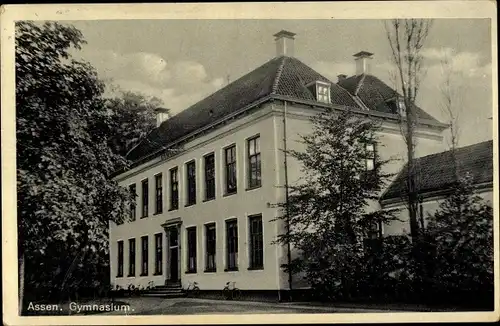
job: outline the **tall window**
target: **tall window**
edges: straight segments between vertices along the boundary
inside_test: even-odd
[[[210,200],[215,198],[215,158],[213,153],[206,156],[205,157],[205,192],[205,200]]]
[[[147,217],[148,215],[148,203],[149,199],[148,184],[148,179],[142,181],[142,218]]]
[[[163,201],[162,182],[162,175],[161,173],[155,176],[155,194],[156,198],[155,203],[155,214],[161,214],[163,210]]]
[[[215,257],[216,251],[216,227],[214,223],[205,226],[206,230],[206,262],[205,271],[210,272],[215,272],[216,270],[216,261]]]
[[[191,227],[186,229],[187,231],[187,239],[188,243],[187,247],[187,255],[188,259],[187,264],[187,272],[192,273],[196,273],[196,259],[197,261],[196,254],[196,247],[197,243],[196,234],[196,227]]]
[[[196,172],[195,161],[192,161],[186,164],[187,175],[186,173],[187,183],[187,200],[186,205],[192,205],[196,203]]]
[[[371,144],[367,144],[365,148],[366,148],[366,158],[365,162],[367,172],[368,171],[373,171],[375,168],[375,146],[372,142]]]
[[[369,225],[365,236],[363,240],[365,250],[367,253],[374,252],[375,252],[381,249],[382,239],[383,236],[382,231],[382,222],[378,221],[374,221],[369,224]]]
[[[263,269],[263,238],[262,215],[257,215],[255,216],[250,216],[249,219],[250,243],[250,269]]]
[[[231,220],[226,222],[226,228],[227,250],[227,270],[237,270],[238,266],[237,267],[238,253],[238,237],[237,224],[237,220]]]
[[[225,149],[226,181],[226,194],[236,193],[237,189],[237,174],[236,167],[236,146],[234,145]]]
[[[131,200],[129,208],[129,217],[131,221],[135,221],[136,219],[136,195],[137,197],[136,188],[136,184],[133,184],[129,186],[129,191],[131,195]]]
[[[142,250],[142,257],[141,272],[141,276],[145,276],[148,275],[148,236],[143,236],[142,238],[141,236]]]
[[[155,275],[161,275],[162,273],[162,264],[163,250],[162,241],[163,237],[163,233],[157,233],[159,234],[155,234]]]
[[[117,271],[117,277],[123,277],[123,273],[124,251],[124,245],[123,241],[119,241],[117,242],[118,248],[118,253],[117,257],[118,261]]]
[[[248,187],[252,188],[261,186],[261,166],[260,143],[260,137],[255,137],[247,141],[248,155],[248,165],[249,169],[248,180]]]
[[[135,276],[136,267],[136,243],[135,239],[129,239],[129,265],[128,276],[130,277]]]
[[[179,196],[179,192],[178,185],[179,185],[178,180],[178,168],[176,167],[170,170],[170,192],[171,190],[170,199],[170,209],[173,210],[178,209]]]

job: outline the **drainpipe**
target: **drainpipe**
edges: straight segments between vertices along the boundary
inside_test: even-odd
[[[285,189],[285,194],[286,212],[285,210],[286,218],[287,236],[291,235],[290,234],[290,221],[288,204],[289,202],[289,195],[288,186],[289,188],[288,180],[287,157],[287,136],[286,131],[287,127],[286,122],[287,107],[287,103],[288,102],[284,101],[284,106],[283,125],[284,129],[283,134],[284,140],[283,138],[284,158],[284,167]],[[290,295],[291,300],[292,282],[292,272],[290,268],[291,260],[291,246],[288,240],[287,247],[287,253],[288,267],[289,265],[288,272],[288,279]]]

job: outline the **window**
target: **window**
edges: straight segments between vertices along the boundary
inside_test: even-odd
[[[210,200],[215,198],[215,158],[213,153],[208,155],[204,157],[205,163],[205,200]]]
[[[262,215],[257,215],[255,216],[250,216],[249,219],[250,243],[250,264],[249,269],[263,269],[263,236]]]
[[[192,205],[196,203],[196,172],[195,161],[192,161],[186,164],[187,175],[186,173],[187,181],[187,201],[186,205]]]
[[[135,276],[136,264],[136,243],[135,239],[129,239],[129,265],[128,276],[130,277]]]
[[[253,188],[261,186],[261,166],[260,143],[260,137],[255,137],[248,140],[247,144],[248,152],[248,164],[249,168],[248,181],[248,187]]]
[[[162,264],[163,250],[162,241],[163,237],[163,233],[157,233],[159,234],[155,234],[155,275],[161,275],[162,273]]]
[[[161,173],[155,176],[155,194],[156,198],[155,203],[155,214],[161,214],[163,210],[163,202],[162,183],[162,175]]]
[[[124,249],[124,245],[123,241],[118,241],[118,252],[117,259],[118,259],[117,277],[123,277],[123,273]]]
[[[197,266],[196,261],[196,247],[197,243],[196,234],[196,227],[190,227],[186,229],[187,233],[187,242],[188,240],[187,249],[187,255],[188,259],[187,264],[187,272],[190,273],[196,273]]]
[[[129,215],[130,221],[135,221],[136,219],[136,199],[137,195],[136,190],[136,184],[133,184],[129,186],[129,191],[131,195],[131,200],[129,208]]]
[[[147,179],[142,181],[142,218],[147,217],[148,215],[148,203],[149,199],[148,188],[148,181]]]
[[[216,251],[216,228],[214,223],[205,226],[206,230],[206,262],[205,271],[208,272],[215,272],[216,270],[216,261],[215,257]]]
[[[231,220],[226,222],[226,228],[227,250],[227,270],[237,270],[238,268],[237,264],[238,256],[238,239],[237,224],[237,220]]]
[[[231,194],[237,192],[237,187],[236,164],[236,146],[232,145],[231,147],[225,149],[226,181],[226,194]]]
[[[141,272],[141,276],[147,276],[148,274],[148,236],[143,236],[142,238],[141,236],[142,250],[142,257]]]
[[[382,234],[382,222],[377,221],[373,221],[375,222],[370,223],[366,232],[366,234],[363,242],[364,244],[365,251],[368,253],[375,252],[381,249],[382,239],[383,235]]]
[[[178,209],[179,194],[178,183],[178,168],[176,167],[170,170],[170,189],[171,193],[170,200],[170,210],[173,210]]]
[[[317,92],[316,90],[317,96],[317,100],[320,102],[326,103],[330,103],[330,86],[325,84],[319,83],[317,83]]]
[[[365,148],[366,150],[366,158],[365,162],[366,169],[367,171],[371,171],[375,169],[375,144],[371,143],[373,144],[367,144]]]

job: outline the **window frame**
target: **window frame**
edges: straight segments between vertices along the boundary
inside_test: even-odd
[[[247,150],[247,162],[248,166],[247,171],[248,175],[247,180],[248,185],[247,186],[247,190],[258,188],[262,186],[262,169],[261,156],[260,133],[246,140]],[[255,170],[256,176],[255,181],[252,177],[253,168],[252,167],[252,159],[255,158],[256,162],[256,166]],[[251,153],[251,149],[252,142],[253,142],[254,154]]]
[[[215,154],[213,151],[212,153],[206,154],[204,157],[204,178],[205,182],[204,201],[208,201],[212,200],[216,198],[216,169]],[[212,167],[212,172],[210,175],[209,171],[210,172],[207,168],[207,163],[209,159],[211,159]]]
[[[149,237],[150,236],[146,235],[145,236],[141,236],[141,272],[140,276],[148,276],[149,272]]]
[[[217,231],[215,222],[205,224],[205,268],[204,272],[216,272],[217,270],[216,252],[217,240]],[[209,261],[211,261],[211,257],[213,257],[213,267],[209,266]],[[213,239],[209,236],[212,229],[213,231]]]
[[[135,221],[137,217],[136,207],[137,205],[137,187],[136,183],[134,183],[129,185],[129,192],[132,196],[133,193],[133,200],[130,201],[129,208],[129,220],[131,221]]]
[[[226,244],[226,266],[225,271],[238,271],[238,243],[239,239],[238,234],[238,222],[236,218],[232,218],[225,221],[226,241],[225,246]]]
[[[322,103],[331,104],[331,84],[319,81],[317,81],[316,84],[316,99],[317,101]],[[321,88],[322,90],[324,88],[325,92],[320,92]],[[324,96],[324,101],[323,99]]]
[[[249,247],[249,270],[264,270],[264,240],[263,219],[262,214],[254,214],[248,216]],[[261,227],[257,231],[253,229],[254,226],[253,221],[259,221],[258,225]],[[256,246],[257,243],[260,246]]]
[[[185,164],[186,172],[185,177],[186,175],[186,202],[185,206],[191,206],[196,204],[197,197],[196,190],[197,192],[196,185],[197,187],[196,180],[196,160],[192,160],[186,163]],[[189,169],[192,167],[192,170]]]
[[[153,275],[162,275],[163,271],[163,237],[164,233],[157,233],[154,235],[155,239],[155,270]]]
[[[169,170],[170,178],[170,207],[169,211],[177,210],[179,207],[179,171],[178,166],[174,167]]]
[[[145,218],[148,217],[149,211],[149,182],[148,178],[141,180],[142,200],[141,218]]]
[[[237,194],[237,178],[237,149],[236,144],[231,144],[223,149],[224,155],[224,182],[225,180],[224,188],[224,192],[226,196],[228,195]],[[230,179],[230,174],[231,176],[234,171],[234,181],[234,187],[229,188],[231,184]],[[228,151],[234,151],[234,154],[230,156],[233,159],[230,163],[228,160]]]
[[[197,226],[186,227],[186,232],[187,248],[186,257],[187,257],[186,262],[187,263],[186,268],[186,274],[193,273],[197,273]]]
[[[163,173],[159,173],[154,176],[155,180],[155,215],[164,213],[163,212]]]
[[[136,271],[136,239],[134,238],[130,238],[129,240],[128,238],[129,253],[128,251],[129,256],[128,275],[126,276],[131,277],[135,277]]]
[[[117,273],[116,277],[119,278],[123,277],[124,275],[124,241],[122,240],[118,240],[117,243]]]

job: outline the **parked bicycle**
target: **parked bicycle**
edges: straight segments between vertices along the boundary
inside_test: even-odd
[[[188,297],[198,297],[199,295],[200,290],[197,282],[188,282],[188,285],[185,291]]]
[[[156,287],[155,286],[155,285],[153,281],[149,281],[147,286],[145,290],[151,290]]]
[[[222,297],[226,300],[239,300],[241,296],[241,292],[240,289],[236,288],[235,283],[237,282],[227,282],[226,285],[222,291]]]

